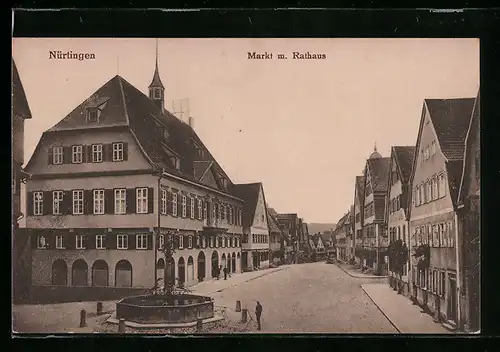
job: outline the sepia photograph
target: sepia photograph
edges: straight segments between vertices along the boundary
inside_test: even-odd
[[[31,38],[12,38],[12,331],[17,334],[238,334],[478,334],[480,329],[480,40],[475,38]]]

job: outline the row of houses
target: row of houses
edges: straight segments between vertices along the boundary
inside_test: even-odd
[[[12,59],[14,97],[13,101],[15,173],[13,177],[15,247],[17,290],[14,296],[18,298],[38,292],[47,296],[63,286],[68,297],[71,288],[81,298],[82,288],[100,290],[104,288],[141,289],[151,288],[165,275],[168,282],[188,286],[218,275],[219,269],[227,268],[230,273],[266,268],[275,260],[294,262],[307,235],[307,226],[297,214],[279,214],[267,205],[264,189],[261,182],[243,184],[234,183],[201,140],[191,125],[192,117],[188,122],[182,121],[165,109],[165,88],[160,77],[157,61],[147,95],[118,75],[108,81],[55,125],[43,133],[31,158],[23,171],[23,133],[24,119],[32,117],[15,63]],[[20,181],[26,182],[26,207],[24,215],[20,207]],[[26,229],[18,229],[18,220],[23,215],[26,220]],[[174,254],[165,256],[166,248]]]
[[[390,156],[384,157],[375,149],[366,162],[363,173],[355,178],[354,199],[349,211],[339,220],[336,230],[337,248],[337,258],[346,262],[356,263],[365,270],[372,269],[376,274],[389,276],[389,283],[398,293],[406,295],[449,328],[471,331],[479,330],[479,254],[480,140],[479,136],[480,98],[479,92],[476,98],[444,99],[425,99],[423,106],[415,146],[392,146]]]

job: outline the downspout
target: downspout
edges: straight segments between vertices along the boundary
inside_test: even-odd
[[[163,167],[159,172],[158,178],[157,189],[157,195],[158,199],[157,204],[157,229],[156,234],[154,234],[153,248],[154,252],[154,273],[155,287],[158,279],[157,276],[157,271],[156,267],[158,259],[158,255],[157,242],[159,238],[160,234],[161,218],[161,180],[163,173]],[[164,279],[164,286],[165,284],[165,277]],[[165,265],[166,267],[166,262]]]
[[[457,328],[461,329],[460,328],[461,324],[461,293],[462,287],[460,279],[461,279],[460,270],[460,255],[459,257],[460,251],[459,246],[458,221],[458,214],[456,209],[454,215],[454,220],[455,224],[454,228],[455,244],[456,266],[456,290],[455,294],[457,295],[457,303],[456,301],[457,307]]]

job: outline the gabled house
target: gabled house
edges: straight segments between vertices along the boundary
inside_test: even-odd
[[[269,228],[270,243],[271,259],[273,263],[277,264],[284,260],[284,248],[285,246],[284,241],[284,237],[283,235],[276,217],[278,215],[273,208],[267,208],[267,212]]]
[[[409,280],[409,256],[410,246],[409,241],[408,204],[409,194],[411,191],[409,184],[411,171],[415,150],[415,146],[392,146],[391,152],[386,202],[385,211],[385,217],[389,234],[389,241],[391,250],[389,252],[389,281],[391,285],[405,295],[409,295],[410,291]],[[400,262],[404,259],[405,264],[400,267]]]
[[[364,195],[365,181],[364,176],[356,176],[355,181],[354,202],[354,212],[353,229],[355,240],[355,259],[358,264],[363,260],[363,219]]]
[[[325,259],[327,253],[326,250],[325,244],[324,244],[321,236],[320,233],[318,233],[314,235],[313,234],[312,238],[315,248],[314,253],[315,251],[315,259],[317,260],[321,260]]]
[[[19,228],[19,220],[26,216],[21,209],[21,183],[25,182],[30,176],[23,170],[24,158],[24,126],[25,120],[33,118],[19,74],[19,73],[13,58],[11,58],[12,80],[12,172],[12,210],[11,219],[13,242],[13,297],[16,302],[25,301],[29,299],[29,294],[31,283],[31,251],[29,239],[25,230]]]
[[[262,183],[249,183],[247,184],[239,184],[234,186],[234,191],[237,196],[245,201],[243,212],[243,223],[242,256],[242,266],[243,270],[253,270],[269,267],[269,251],[270,247],[269,238],[269,233],[268,214],[263,187]]]
[[[44,132],[26,168],[32,177],[27,184],[27,226],[31,232],[33,254],[32,265],[32,280],[41,296],[55,293],[60,286],[64,286],[66,300],[72,295],[83,300],[82,293],[105,292],[112,294],[125,294],[132,289],[141,291],[153,287],[161,277],[171,284],[190,285],[215,275],[219,266],[227,267],[232,272],[240,272],[240,243],[243,230],[243,213],[244,201],[235,194],[236,186],[215,159],[190,125],[180,120],[164,108],[165,89],[161,81],[157,63],[147,95],[118,75],[113,77],[50,129]],[[175,248],[172,258],[165,258],[162,250],[166,245]]]
[[[320,233],[320,236],[325,247],[325,249],[327,253],[327,255],[329,255],[335,251],[335,242],[333,236],[334,236],[333,231],[325,231],[322,233]]]
[[[300,251],[301,251],[306,254],[310,252],[310,249],[307,242],[304,239],[308,238],[309,235],[308,224],[301,219],[302,221],[302,229],[301,236],[302,240],[300,241],[299,242]]]
[[[481,238],[480,217],[481,213],[480,202],[480,170],[481,166],[480,159],[480,96],[478,92],[473,109],[471,121],[468,130],[465,145],[464,162],[457,203],[458,223],[458,247],[460,270],[459,274],[461,291],[461,319],[464,330],[470,332],[480,331],[480,246]]]
[[[458,234],[456,212],[457,198],[463,171],[463,164],[466,134],[469,129],[475,98],[461,98],[459,99],[428,99],[424,101],[410,180],[411,187],[410,226],[411,245],[414,258],[412,264],[412,298],[426,310],[432,312],[436,320],[444,320],[449,328],[459,325],[459,312],[458,291],[462,289],[459,285],[459,269],[457,239]]]
[[[334,232],[337,259],[346,262],[348,261],[348,255],[347,251],[348,245],[347,241],[348,237],[348,229],[349,213],[346,213],[337,221],[336,228]]]
[[[299,247],[299,233],[300,233],[298,229],[299,225],[299,218],[297,213],[281,213],[277,215],[277,219],[280,224],[283,228],[283,230],[287,237],[287,245],[285,249],[286,261],[290,263],[296,263],[298,259]]]
[[[387,269],[386,261],[388,241],[386,230],[386,225],[384,217],[385,213],[385,199],[387,195],[387,181],[389,173],[389,168],[390,158],[384,157],[378,153],[375,146],[374,152],[370,156],[366,163],[364,178],[365,182],[364,191],[363,216],[363,243],[365,251],[364,257],[364,265],[373,268],[376,274],[385,274]]]

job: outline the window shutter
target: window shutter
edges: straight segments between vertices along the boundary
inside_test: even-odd
[[[177,195],[177,216],[182,217],[182,196],[181,192],[178,192]]]
[[[172,215],[172,194],[169,189],[168,191],[167,189],[167,210],[167,215]]]
[[[30,236],[31,248],[33,249],[37,249],[38,234],[36,233],[31,233]]]
[[[53,147],[49,147],[48,150],[48,163],[49,165],[53,164]]]
[[[84,197],[83,201],[84,205],[84,209],[83,213],[86,214],[93,214],[93,191],[91,190],[84,190]]]
[[[82,147],[83,151],[83,163],[87,163],[92,162],[92,154],[91,154],[92,149],[91,145],[85,145]]]
[[[128,144],[127,142],[123,142],[123,160],[126,161],[128,160]]]
[[[72,250],[76,248],[76,234],[74,233],[69,233],[69,234],[64,236],[63,241],[65,249],[70,250]]]
[[[85,248],[90,249],[96,249],[96,235],[94,234],[89,234],[84,236],[84,244]]]
[[[34,192],[30,191],[28,192],[27,193],[27,201],[26,199],[27,214],[28,216],[32,216],[34,213],[33,204],[34,206]]]
[[[136,189],[134,188],[129,188],[131,189],[126,189],[126,213],[136,213]]]
[[[52,214],[52,203],[53,205],[52,196],[52,192],[50,191],[44,191],[43,194],[43,215],[47,215]]]
[[[104,240],[103,238],[103,242],[104,244],[106,249],[117,249],[117,235],[113,233],[108,233],[107,235],[106,233]]]
[[[63,164],[66,164],[71,163],[72,151],[70,146],[65,146],[67,147],[63,147]]]
[[[189,218],[191,217],[191,198],[192,197],[188,196],[186,198],[186,209],[187,207],[186,217]]]
[[[148,187],[148,213],[154,213],[154,188],[150,187],[149,189]],[[158,210],[160,210],[159,208]]]
[[[148,250],[152,250],[153,248],[153,240],[155,236],[152,234],[148,234],[147,237],[147,248]]]
[[[128,237],[128,249],[136,249],[136,235],[134,234],[129,234]]]
[[[71,214],[72,214],[73,196],[72,191],[70,190],[63,192],[63,199],[62,204],[63,206],[62,213]]]
[[[103,161],[113,161],[113,157],[112,152],[113,154],[112,144],[103,144]]]
[[[105,192],[105,196],[104,200],[105,204],[104,203],[105,210],[105,214],[113,214],[114,212],[114,190],[112,189],[106,189]]]

